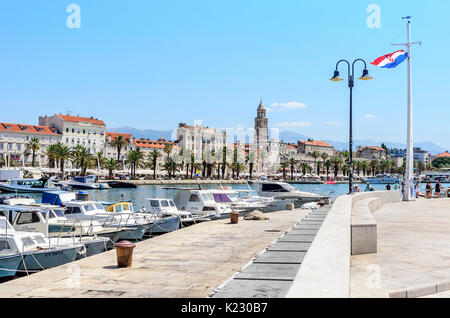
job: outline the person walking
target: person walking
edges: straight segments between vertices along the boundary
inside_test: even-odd
[[[392,190],[391,189],[391,187],[389,183],[387,184],[385,189],[388,191]]]
[[[427,199],[431,198],[431,194],[432,190],[431,184],[427,181],[426,186],[426,197]]]
[[[440,193],[441,185],[439,179],[435,185],[435,196],[438,198],[440,198]]]
[[[418,198],[420,193],[420,183],[421,182],[417,181],[414,187],[416,195],[416,198]]]

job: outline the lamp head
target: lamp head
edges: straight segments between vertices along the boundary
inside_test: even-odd
[[[335,69],[333,77],[328,80],[333,81],[342,81],[344,80],[340,77],[339,72],[340,71],[336,70]]]
[[[364,68],[362,76],[358,79],[361,80],[370,80],[374,78],[370,76],[369,77],[368,71],[369,70],[365,69]]]

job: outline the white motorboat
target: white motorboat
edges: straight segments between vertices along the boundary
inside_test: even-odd
[[[55,180],[54,176],[49,178],[31,179],[13,179],[5,183],[0,183],[0,190],[4,192],[31,193],[41,192],[55,190],[60,190],[55,184]]]
[[[212,195],[210,190],[203,190],[187,188],[169,188],[179,190],[176,194],[174,201],[177,208],[181,211],[186,211],[191,213],[194,217],[198,217],[198,216],[211,219],[215,219],[228,217],[230,212],[234,210],[227,204],[221,203],[217,203],[214,199]]]
[[[66,240],[55,238],[47,238],[44,234],[37,232],[33,232],[19,231],[15,230],[4,216],[0,216],[0,246],[3,246],[0,250],[0,276],[12,276],[18,271],[34,272],[54,267],[74,261],[80,255],[84,253],[84,247],[81,243],[74,242],[70,239]],[[11,260],[20,260],[17,262],[11,262]]]
[[[96,178],[97,179],[95,175],[90,175],[86,176],[79,176],[73,177],[73,179],[69,181],[64,181],[59,183],[65,188],[78,189],[92,190],[99,189],[108,189],[111,187],[106,183],[100,183],[96,182]]]
[[[328,196],[321,195],[313,193],[301,191],[300,190],[285,182],[272,182],[266,181],[261,183],[260,189],[258,193],[260,196],[268,197],[272,197],[276,199],[283,200],[290,200],[295,199],[294,204],[296,208],[301,206],[306,203],[320,201],[325,200],[329,200]]]
[[[197,222],[201,221],[199,217],[195,218],[190,212],[186,211],[179,211],[172,199],[158,198],[144,198],[148,203],[148,208],[144,207],[136,212],[143,213],[150,213],[155,215],[161,218],[165,218],[169,216],[172,217],[176,217],[179,219],[180,225],[185,226],[193,224]]]

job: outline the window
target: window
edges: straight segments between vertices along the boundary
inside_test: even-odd
[[[11,247],[9,243],[9,241],[5,240],[0,240],[0,251],[4,250],[8,250],[12,248]]]
[[[94,204],[88,204],[90,205],[85,205],[83,206],[85,210],[89,212],[89,211],[93,211],[97,209],[96,208]]]
[[[73,127],[72,129],[72,133],[76,132],[75,131]]]
[[[161,202],[161,206],[164,207],[168,207],[169,205],[167,200],[162,200]]]
[[[66,214],[74,214],[81,213],[81,211],[79,207],[68,207],[65,213]]]
[[[62,209],[54,209],[53,212],[56,216],[60,217],[64,217],[64,213]]]
[[[175,203],[171,200],[169,200],[169,203],[171,207],[175,207]]]
[[[122,207],[123,206],[119,204],[119,206],[118,204],[115,208],[115,212],[122,212],[123,211]]]
[[[155,207],[153,208],[159,207],[159,201],[157,200],[150,200],[150,203],[151,207]]]
[[[189,202],[200,202],[200,199],[198,195],[196,194],[191,194],[190,199],[189,197]]]
[[[25,213],[20,213],[17,222],[17,224],[25,224],[36,223],[40,221],[40,219],[38,213],[39,212],[31,212],[33,213],[23,212]]]
[[[284,188],[280,185],[276,184],[263,184],[262,187],[262,191],[277,192],[288,192],[287,190],[283,189]]]
[[[69,132],[69,128],[66,128],[66,132]]]
[[[100,204],[94,204],[94,206],[95,206],[97,210],[103,210],[103,206]]]

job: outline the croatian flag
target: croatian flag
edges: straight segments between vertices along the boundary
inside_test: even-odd
[[[400,64],[402,62],[407,58],[407,54],[408,53],[403,50],[399,50],[389,54],[384,55],[374,60],[371,64],[377,66],[384,68],[393,68]]]

